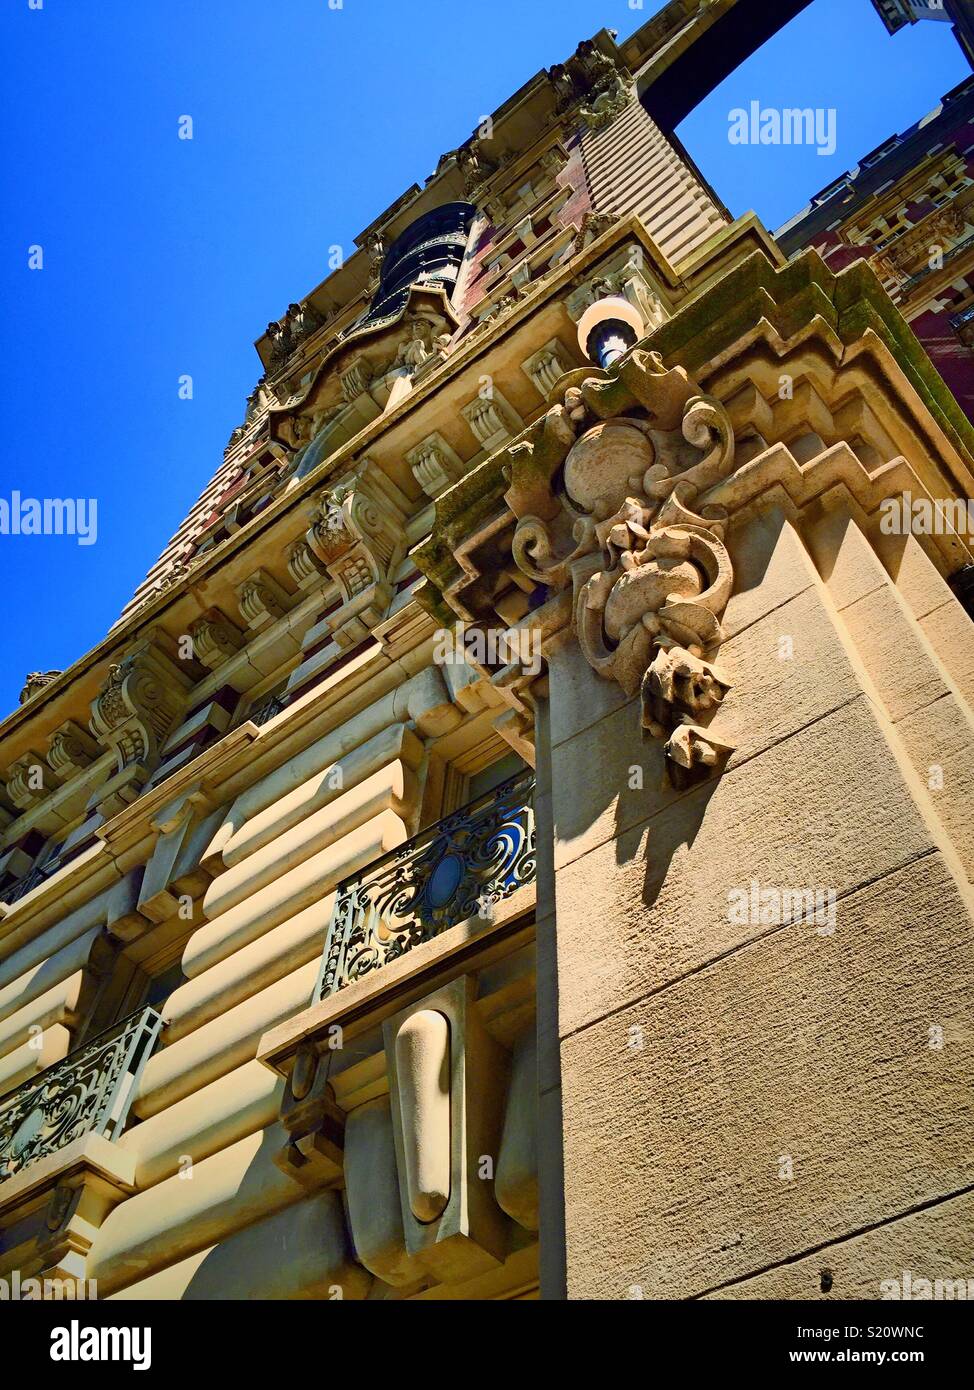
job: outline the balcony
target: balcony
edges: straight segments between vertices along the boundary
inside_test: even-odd
[[[10,905],[12,905],[30,892],[43,881],[47,875],[41,868],[34,867],[20,878],[15,880],[0,893],[0,897]]]
[[[259,726],[263,726],[283,711],[287,703],[286,695],[282,692],[267,698],[246,713],[246,719]]]
[[[534,773],[527,769],[423,831],[339,885],[314,1000],[321,1000],[451,927],[476,917],[489,918],[494,906],[536,878],[536,852],[533,807]]]
[[[123,1130],[141,1071],[155,1044],[162,1025],[162,1017],[153,1009],[145,1006],[102,1033],[33,1080],[27,1082],[0,1103],[0,1184],[40,1158],[41,1159],[93,1133],[111,1140]]]

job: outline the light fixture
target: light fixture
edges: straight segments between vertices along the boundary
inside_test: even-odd
[[[642,315],[628,300],[620,296],[607,296],[596,301],[584,312],[578,325],[578,341],[584,355],[604,370],[621,357],[645,332]]]

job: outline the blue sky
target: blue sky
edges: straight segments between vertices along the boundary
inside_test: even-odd
[[[4,0],[0,17],[4,213],[0,221],[0,296],[8,419],[0,449],[0,496],[96,498],[98,543],[82,547],[72,537],[0,537],[0,587],[6,612],[0,715],[14,707],[27,670],[66,667],[102,637],[216,466],[261,369],[252,344],[267,322],[324,278],[329,245],[352,247],[354,236],[537,70],[560,60],[604,24],[626,36],[661,6],[654,0],[634,10],[628,0],[493,0],[461,5],[452,0],[296,0],[42,0]],[[681,138],[735,215],[753,207],[772,229],[886,136],[911,124],[968,72],[948,25],[923,23],[890,39],[866,0],[815,0],[810,9],[723,84],[680,128]],[[837,111],[837,153],[822,158],[811,148],[729,146],[727,112],[756,99],[766,106],[828,106]],[[43,270],[28,270],[28,247],[43,246]],[[176,138],[183,115],[193,117],[193,141]],[[193,377],[193,400],[179,400],[179,378]]]

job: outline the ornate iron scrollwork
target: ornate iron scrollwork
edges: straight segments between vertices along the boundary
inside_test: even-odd
[[[517,888],[535,879],[536,851],[532,798],[535,779],[530,771],[521,773],[428,828],[339,885],[315,997],[322,999],[448,928],[477,915],[487,916],[494,904],[511,896]]]
[[[107,1030],[32,1081],[18,1088],[0,1107],[0,1181],[10,1177],[34,1161],[60,1149],[86,1134],[101,1134],[110,1139],[122,1131],[142,1068],[152,1051],[163,1022],[156,1009],[143,1007]]]
[[[286,698],[283,692],[266,699],[247,713],[246,719],[258,725],[262,726],[281,713],[286,706]]]

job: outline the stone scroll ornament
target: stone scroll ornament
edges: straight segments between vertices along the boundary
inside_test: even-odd
[[[643,733],[663,739],[670,778],[679,787],[708,774],[733,750],[697,721],[720,703],[731,682],[712,660],[723,638],[720,619],[731,592],[734,572],[724,541],[726,512],[699,501],[705,492],[733,470],[734,435],[723,405],[703,395],[681,368],[666,370],[657,354],[636,349],[606,373],[584,369],[567,374],[555,387],[553,404],[528,437],[511,448],[507,500],[518,520],[513,543],[514,558],[522,572],[556,592],[572,584],[575,631],[582,651],[593,670],[631,695],[641,692]]]

